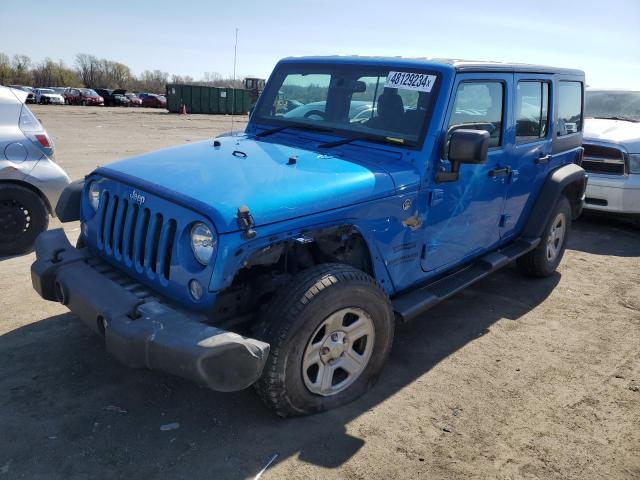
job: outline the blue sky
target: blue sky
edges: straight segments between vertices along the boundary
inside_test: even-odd
[[[532,2],[494,0],[490,2],[459,0],[438,1],[418,0],[391,1],[275,0],[224,2],[197,0],[143,2],[134,0],[44,2],[36,0],[2,0],[0,19],[0,50],[10,55],[23,53],[38,61],[48,56],[72,64],[76,53],[89,53],[128,64],[135,74],[152,68],[200,79],[207,70],[230,76],[233,68],[234,28],[239,28],[237,76],[268,76],[277,60],[285,56],[340,54],[446,57],[538,63],[586,70],[588,84],[599,87],[640,88],[640,0],[575,1],[563,0]]]

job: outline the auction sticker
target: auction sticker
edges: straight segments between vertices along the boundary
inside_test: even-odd
[[[389,71],[385,84],[385,88],[394,88],[419,91],[427,92],[431,92],[436,80],[436,75],[431,75],[418,73]]]

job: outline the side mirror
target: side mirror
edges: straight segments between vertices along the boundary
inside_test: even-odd
[[[448,159],[452,166],[451,172],[438,172],[436,179],[437,183],[457,181],[459,177],[459,169],[461,164],[481,164],[486,162],[490,137],[490,133],[484,130],[464,129],[458,129],[452,133],[448,143]]]

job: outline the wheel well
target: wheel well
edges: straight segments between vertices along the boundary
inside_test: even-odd
[[[41,191],[33,185],[29,183],[24,181],[11,179],[12,180],[4,180],[0,181],[0,185],[12,184],[21,186],[30,190],[41,198],[45,205],[49,214],[49,215],[53,215],[53,209],[45,195],[43,195]]]
[[[574,219],[578,216],[581,210],[581,204],[582,196],[584,189],[582,182],[578,181],[569,184],[562,190],[562,194],[568,199],[571,205],[572,211],[572,215]]]
[[[260,249],[249,256],[237,272],[231,285],[219,294],[211,312],[216,322],[228,319],[249,319],[264,306],[278,289],[287,285],[292,277],[302,271],[324,263],[339,263],[352,266],[374,277],[371,253],[363,235],[351,225],[342,225],[327,228],[303,232],[298,235]]]

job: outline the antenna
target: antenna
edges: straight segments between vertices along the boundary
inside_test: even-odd
[[[234,58],[233,73],[233,84],[232,82],[233,90],[232,94],[231,125],[231,136],[233,136],[234,124],[235,109],[236,103],[236,87],[235,83],[236,79],[236,74],[237,52],[238,33],[238,29],[236,26],[235,31]]]

